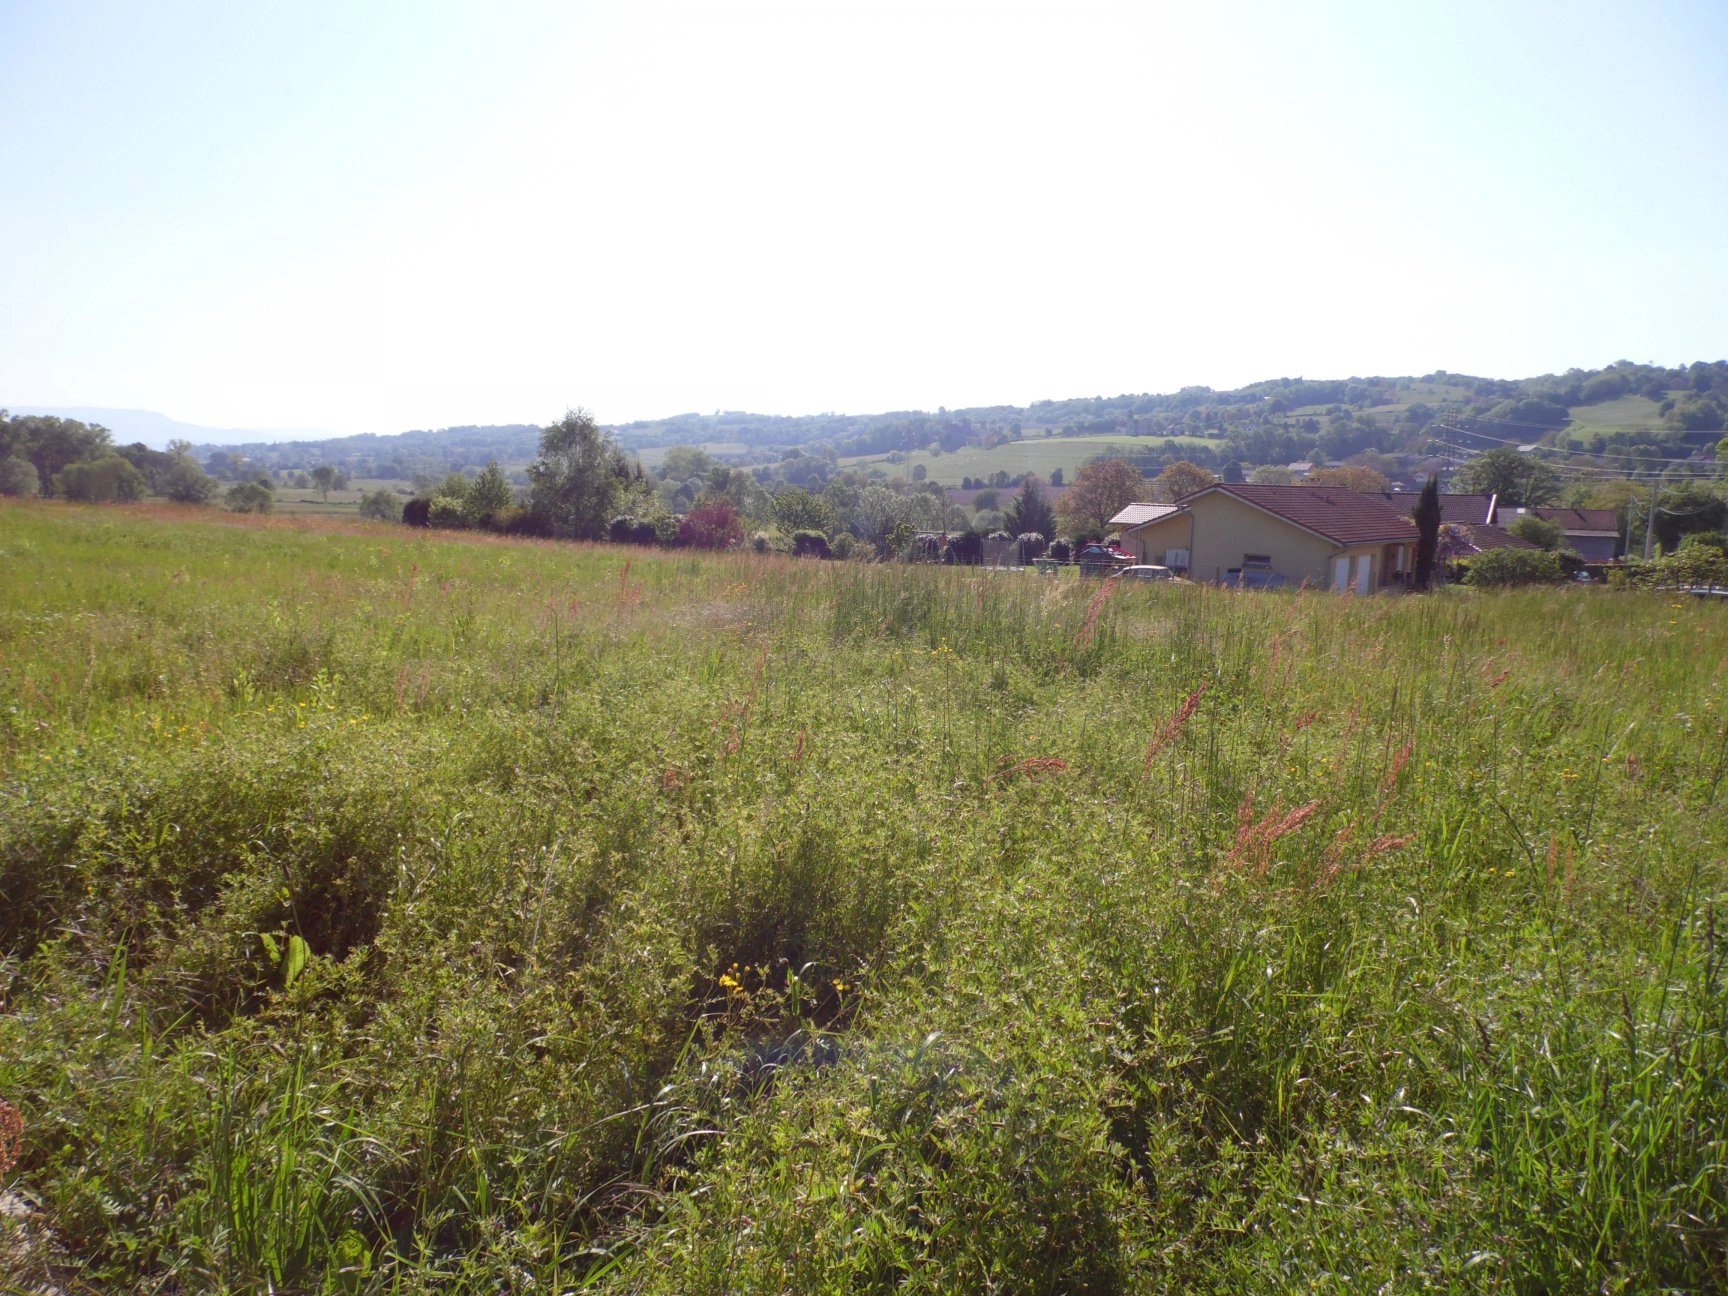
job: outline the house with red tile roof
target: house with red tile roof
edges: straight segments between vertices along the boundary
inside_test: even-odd
[[[1439,549],[1440,556],[1446,560],[1465,559],[1489,550],[1503,548],[1533,550],[1540,548],[1531,542],[1511,534],[1500,526],[1472,525],[1466,523],[1442,522]]]
[[[1619,515],[1615,509],[1581,509],[1550,507],[1537,507],[1517,512],[1532,514],[1546,521],[1558,523],[1565,534],[1567,546],[1589,561],[1609,561],[1619,556],[1622,548]]]
[[[1442,524],[1454,523],[1470,526],[1495,525],[1498,520],[1498,496],[1493,494],[1466,494],[1440,492],[1439,497]],[[1406,516],[1411,516],[1419,497],[1419,492],[1387,492],[1372,492],[1396,511]]]
[[[1384,589],[1403,588],[1414,569],[1417,529],[1412,519],[1377,495],[1339,488],[1216,483],[1179,499],[1172,511],[1122,530],[1122,543],[1144,563],[1162,564],[1182,571],[1192,579],[1217,583],[1301,585],[1367,594]]]

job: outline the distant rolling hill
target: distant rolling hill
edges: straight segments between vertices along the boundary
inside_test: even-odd
[[[66,407],[10,406],[0,400],[0,408],[8,409],[13,415],[47,415],[105,427],[113,434],[116,444],[141,442],[159,451],[174,439],[183,439],[197,445],[219,445],[331,438],[334,434],[327,430],[307,428],[256,429],[207,427],[183,422],[153,411],[96,407]]]

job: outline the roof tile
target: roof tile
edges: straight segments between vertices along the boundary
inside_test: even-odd
[[[1415,539],[1418,532],[1413,520],[1397,511],[1378,495],[1331,487],[1288,486],[1218,483],[1204,490],[1225,492],[1339,544],[1406,541]],[[1204,492],[1195,492],[1178,503],[1186,504]]]

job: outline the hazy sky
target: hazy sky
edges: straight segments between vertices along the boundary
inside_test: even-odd
[[[387,432],[471,422],[547,422],[577,404],[609,422],[715,408],[787,413],[953,407],[1304,376],[1462,371],[1515,377],[1622,358],[1671,363],[1728,356],[1728,4],[1699,3],[1132,3],[608,4],[3,0],[0,25],[0,404],[147,407],[197,424]]]

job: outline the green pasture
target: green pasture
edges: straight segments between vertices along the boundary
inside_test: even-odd
[[[970,447],[934,455],[925,450],[904,454],[902,463],[892,463],[887,455],[849,457],[841,461],[845,467],[867,469],[880,466],[893,475],[910,475],[912,468],[921,464],[926,468],[929,480],[957,488],[964,478],[987,479],[999,470],[1014,476],[1030,472],[1047,479],[1056,468],[1062,468],[1068,482],[1093,458],[1105,453],[1156,454],[1167,439],[1182,444],[1210,444],[1204,437],[1140,437],[1116,434],[1079,437],[1031,437],[990,448]]]
[[[739,442],[712,441],[695,443],[695,447],[717,458],[724,458],[748,453],[751,447]],[[624,450],[632,460],[639,460],[644,469],[657,471],[661,466],[670,447],[658,447]]]
[[[1066,1292],[1710,1292],[1728,1277],[1728,813],[1728,608],[1656,594],[1573,588],[1386,598],[1107,585],[1013,573],[516,541],[316,518],[38,502],[0,504],[0,1099],[0,1190],[29,1208],[0,1215],[0,1290],[355,1293]]]
[[[1595,431],[1642,430],[1661,428],[1658,402],[1640,395],[1626,395],[1611,401],[1575,407],[1568,411],[1573,421],[1562,436],[1582,435],[1587,438]]]

